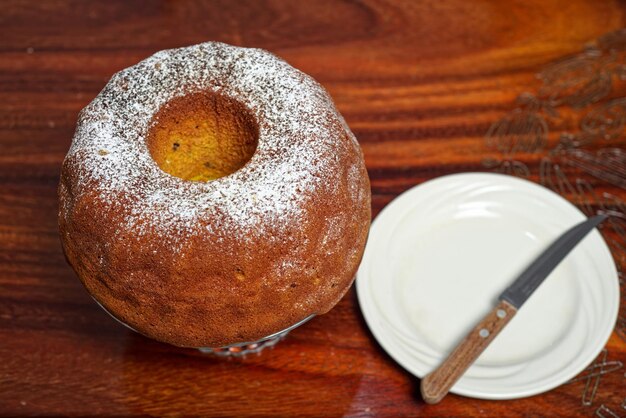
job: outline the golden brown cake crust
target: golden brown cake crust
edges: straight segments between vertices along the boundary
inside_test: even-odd
[[[179,346],[214,347],[255,340],[282,330],[312,314],[322,314],[331,309],[350,287],[364,249],[370,220],[370,186],[359,145],[320,84],[269,53],[261,50],[239,48],[217,43],[208,43],[159,53],[115,75],[98,97],[81,112],[72,146],[63,164],[59,194],[60,206],[59,223],[61,238],[67,258],[92,296],[119,320],[147,336]],[[259,132],[258,145],[252,158],[238,172],[207,182],[187,181],[163,172],[151,157],[145,141],[157,110],[176,97],[203,91],[225,95],[245,106],[257,120]]]

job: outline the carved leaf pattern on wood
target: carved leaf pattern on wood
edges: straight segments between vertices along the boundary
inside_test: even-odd
[[[598,187],[603,182],[626,189],[626,150],[611,145],[611,141],[624,138],[626,123],[626,99],[623,88],[619,90],[613,88],[626,78],[626,28],[602,36],[581,53],[549,65],[536,75],[541,83],[536,93],[522,93],[518,98],[518,107],[491,125],[485,136],[485,145],[498,155],[483,160],[483,166],[494,171],[536,180],[541,184],[567,198],[589,216],[599,213],[610,214],[609,221],[601,227],[617,265],[622,297],[621,312],[615,327],[615,334],[626,342],[626,316],[624,312],[624,268],[626,264],[626,202],[608,192],[599,192]],[[595,402],[602,376],[622,368],[622,361],[607,361],[608,352],[606,348],[595,362],[569,383],[585,380],[580,402],[585,406],[590,406]],[[594,411],[595,416],[620,416],[603,404]],[[532,161],[534,154],[541,158],[536,173],[526,161]],[[556,134],[557,141],[549,141],[560,128],[572,126],[572,121],[579,121],[574,125],[577,129],[568,129]]]
[[[56,191],[60,164],[70,144],[78,112],[100,91],[111,75],[157,51],[211,40],[267,49],[316,79],[327,88],[361,144],[372,183],[372,208],[375,215],[398,194],[433,177],[480,168],[483,157],[497,169],[537,181],[540,161],[548,156],[554,188],[571,189],[551,166],[556,163],[579,196],[575,202],[588,214],[601,210],[600,202],[616,211],[620,206],[607,192],[626,201],[626,191],[564,162],[559,153],[550,153],[561,141],[561,133],[580,134],[580,118],[609,102],[626,96],[625,35],[618,32],[604,36],[586,49],[598,48],[612,74],[610,94],[585,107],[574,109],[566,104],[553,107],[537,93],[543,82],[535,77],[537,70],[559,57],[575,56],[585,41],[622,27],[626,21],[626,2],[589,0],[436,1],[323,0],[314,2],[278,0],[237,2],[190,0],[183,2],[132,0],[100,2],[49,0],[2,1],[0,21],[0,139],[4,146],[0,165],[0,416],[304,416],[571,417],[592,416],[600,404],[623,416],[623,369],[603,375],[593,406],[581,406],[582,380],[533,397],[508,401],[490,401],[453,396],[434,408],[423,403],[416,391],[416,379],[390,359],[367,330],[353,289],[333,310],[291,333],[283,342],[257,356],[225,360],[193,350],[168,346],[137,336],[114,322],[93,303],[64,260],[56,232]],[[544,119],[549,131],[537,152],[516,152],[505,157],[496,145],[486,148],[483,136],[491,125],[515,108]],[[626,137],[618,136],[575,144],[595,156],[600,148],[625,147]],[[615,334],[609,343],[608,361],[626,361],[626,344]],[[618,261],[622,251],[617,244],[610,244]],[[615,227],[626,229],[624,221],[613,216]],[[621,246],[625,240],[613,232],[610,237]],[[533,95],[521,95],[516,105],[514,94],[527,91]]]

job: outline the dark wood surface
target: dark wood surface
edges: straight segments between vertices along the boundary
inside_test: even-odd
[[[97,94],[113,73],[159,50],[212,40],[268,49],[320,81],[329,90],[363,147],[372,185],[374,215],[401,192],[426,180],[450,173],[468,171],[504,171],[527,177],[561,192],[588,213],[611,208],[617,217],[604,231],[620,267],[624,266],[626,239],[619,216],[626,207],[624,144],[624,50],[626,35],[615,31],[625,26],[626,3],[614,1],[317,1],[212,1],[5,1],[0,2],[0,314],[0,416],[53,415],[84,416],[194,415],[203,416],[436,416],[515,417],[591,416],[607,407],[618,416],[626,415],[621,405],[626,395],[624,369],[609,371],[626,361],[626,341],[614,332],[607,346],[605,371],[596,393],[586,392],[584,379],[531,398],[508,401],[485,401],[450,395],[440,405],[426,405],[419,396],[419,380],[396,365],[375,342],[362,318],[353,289],[335,309],[292,332],[285,341],[258,356],[230,360],[210,357],[194,350],[171,347],[136,335],[112,320],[95,305],[64,260],[57,234],[57,187],[60,165],[70,144],[78,112]],[[581,124],[582,117],[595,110],[606,117],[598,125]]]

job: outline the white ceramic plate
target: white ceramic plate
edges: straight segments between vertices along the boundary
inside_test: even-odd
[[[364,257],[356,281],[359,302],[367,323],[375,337],[388,354],[412,374],[422,377],[434,369],[466,334],[494,305],[498,296],[534,258],[565,230],[585,219],[584,214],[562,197],[535,183],[499,174],[469,173],[442,177],[415,187],[400,195],[381,212],[372,225]],[[616,269],[608,247],[596,229],[586,237],[553,272],[520,310],[516,316],[450,391],[457,394],[484,399],[512,399],[545,392],[567,381],[582,371],[601,351],[613,330],[619,308],[619,284]]]

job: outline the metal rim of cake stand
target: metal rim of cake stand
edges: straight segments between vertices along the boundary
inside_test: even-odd
[[[212,354],[224,357],[237,357],[249,354],[258,353],[265,348],[273,346],[286,337],[289,332],[307,322],[316,315],[311,313],[311,315],[284,329],[275,333],[260,339],[256,341],[237,343],[221,347],[212,348],[210,347],[191,347],[197,349],[203,353]],[[134,332],[139,333],[133,328],[119,319],[114,315],[92,296],[92,298],[105,312],[119,323]]]
[[[287,336],[289,332],[307,322],[316,315],[312,314],[302,320],[282,330],[256,341],[237,343],[222,347],[215,348],[205,347],[199,347],[198,350],[204,353],[213,354],[218,356],[231,357],[238,357],[250,354],[258,353],[265,348],[272,347]]]

